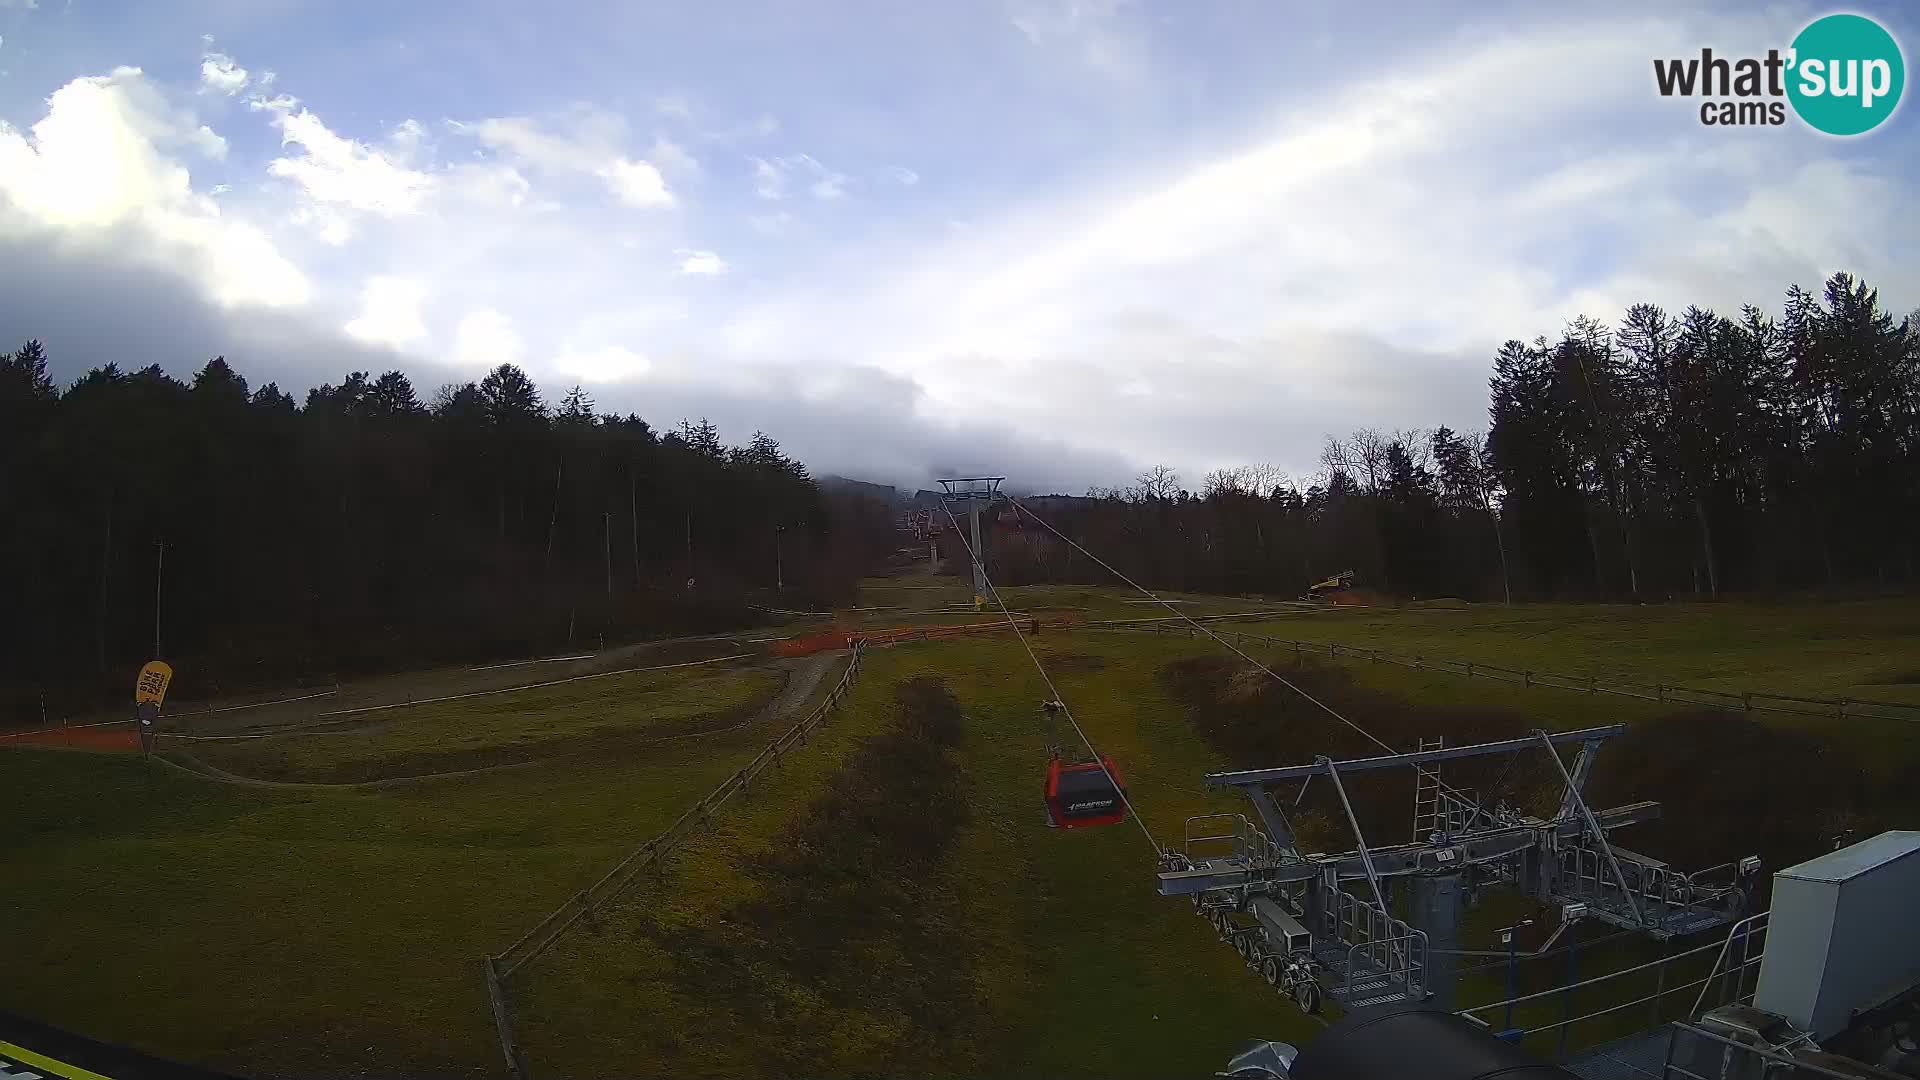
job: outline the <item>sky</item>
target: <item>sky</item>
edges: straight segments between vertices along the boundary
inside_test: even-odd
[[[633,3],[0,0],[0,343],[40,337],[62,382],[109,361],[189,376],[214,355],[296,394],[354,371],[406,370],[423,395],[513,361],[533,374],[551,403],[580,383],[606,412],[637,412],[658,427],[706,416],[734,443],[764,429],[816,471],[915,487],[952,472],[1005,474],[1023,491],[1123,485],[1149,464],[1172,464],[1194,488],[1210,468],[1268,461],[1306,479],[1328,432],[1486,426],[1486,376],[1501,342],[1552,334],[1581,313],[1614,323],[1631,302],[1778,309],[1784,288],[1850,269],[1876,285],[1896,313],[1920,307],[1920,114],[1908,105],[1866,137],[1828,138],[1791,119],[1784,127],[1706,128],[1692,103],[1656,95],[1652,59],[1783,47],[1822,7],[1075,0]],[[1904,43],[1920,41],[1920,20],[1904,5],[1861,5]]]

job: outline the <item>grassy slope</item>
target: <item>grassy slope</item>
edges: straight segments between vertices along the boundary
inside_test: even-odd
[[[590,768],[540,766],[411,789],[372,792],[279,792],[223,786],[126,757],[22,748],[0,752],[0,869],[10,883],[0,937],[9,976],[0,982],[0,1006],[183,1058],[274,1074],[331,1075],[372,1067],[374,1075],[468,1075],[495,1066],[477,959],[503,946],[757,752],[767,734],[750,730],[714,740],[689,740]]]
[[[860,738],[883,727],[895,682],[920,675],[943,676],[969,721],[962,756],[972,793],[972,817],[941,872],[942,920],[972,942],[970,971],[994,1031],[991,1074],[1003,1076],[1170,1076],[1225,1057],[1250,1036],[1303,1038],[1318,1027],[1290,1010],[1195,918],[1187,904],[1154,894],[1152,853],[1134,826],[1069,833],[1044,828],[1038,790],[1045,753],[1038,704],[1046,692],[1013,643],[988,640],[904,647],[872,653],[858,691],[830,739]],[[574,937],[536,972],[523,997],[530,1053],[545,1073],[564,1076],[685,1069],[691,1075],[754,1075],[754,1026],[672,983],[670,962],[644,930],[649,919],[675,928],[710,925],[759,891],[755,865],[784,822],[801,813],[844,747],[812,753],[683,861],[669,882],[637,892],[597,938]],[[1097,743],[1127,764],[1130,787],[1150,828],[1164,842],[1178,839],[1186,815],[1234,807],[1201,791],[1196,778],[1220,761],[1196,742],[1153,679],[1169,641],[1102,641],[1103,669],[1052,659],[1061,690]],[[821,1076],[858,1068],[869,1043],[891,1037],[842,1014],[842,1053],[818,1062]],[[1043,637],[1043,656],[1084,653],[1082,640]]]
[[[1920,702],[1920,614],[1908,599],[1816,605],[1517,605],[1475,605],[1462,609],[1350,609],[1272,620],[1248,632],[1364,646],[1574,674],[1695,685],[1721,690],[1767,690],[1785,693]]]
[[[541,757],[544,753],[602,735],[670,734],[705,720],[712,727],[744,713],[779,689],[782,677],[772,670],[709,667],[617,675],[525,691],[371,714],[366,728],[335,728],[302,735],[185,744],[193,754],[232,773],[281,780],[325,782],[449,771]]]
[[[436,787],[380,793],[279,793],[227,788],[111,757],[11,748],[0,755],[0,871],[12,884],[0,940],[9,969],[0,1005],[184,1057],[269,1072],[279,1065],[319,1074],[375,1065],[419,1075],[480,1073],[496,1067],[475,959],[505,943],[753,753],[765,732],[711,743],[696,739],[648,753],[646,761],[512,771]],[[754,1024],[703,1006],[675,987],[649,925],[698,929],[752,898],[760,887],[757,864],[863,739],[885,725],[895,681],[942,672],[970,720],[962,755],[974,811],[938,873],[942,921],[969,942],[970,976],[1013,1065],[996,1075],[1169,1075],[1216,1063],[1247,1037],[1307,1038],[1314,1029],[1241,967],[1182,903],[1153,895],[1151,855],[1134,827],[1065,834],[1042,829],[1037,791],[1044,751],[1036,704],[1045,692],[1014,642],[989,638],[878,650],[843,717],[677,861],[665,886],[641,885],[596,934],[578,933],[530,969],[520,989],[527,1044],[541,1075],[598,1075],[684,1063],[692,1075],[752,1066]],[[1279,622],[1272,633],[1581,671],[1827,692],[1838,681],[1915,668],[1915,628],[1890,604],[1815,608],[1541,609],[1340,613]],[[1181,637],[1049,632],[1038,643],[1091,737],[1123,762],[1146,822],[1164,843],[1176,840],[1186,814],[1242,808],[1199,789],[1198,776],[1222,762],[1196,738],[1155,677],[1167,660],[1212,649]],[[1359,683],[1416,698],[1509,707],[1550,728],[1661,715],[1654,705],[1369,665],[1349,665]],[[1858,724],[1841,734],[1882,761],[1912,761],[1918,743],[1903,726],[1862,739]],[[864,1030],[848,1016],[841,1062],[884,1033]]]

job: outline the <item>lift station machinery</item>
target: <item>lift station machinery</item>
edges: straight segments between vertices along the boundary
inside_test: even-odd
[[[1585,801],[1584,790],[1600,745],[1626,730],[1614,725],[1450,748],[1441,739],[1423,740],[1418,751],[1339,761],[1322,756],[1310,764],[1208,774],[1207,786],[1237,789],[1251,801],[1258,822],[1238,813],[1189,818],[1182,850],[1166,854],[1157,879],[1161,895],[1186,896],[1262,977],[1311,1013],[1329,996],[1350,1008],[1412,1000],[1452,1010],[1459,953],[1459,928],[1470,894],[1501,883],[1562,912],[1559,934],[1579,919],[1592,919],[1662,941],[1732,923],[1745,913],[1760,864],[1757,856],[1689,874],[1610,843],[1612,830],[1658,817],[1658,803],[1641,802],[1595,811]],[[1487,806],[1441,779],[1443,762],[1544,748],[1563,781],[1558,808],[1549,819],[1531,816],[1503,803]],[[1363,835],[1345,784],[1357,772],[1404,768],[1416,770],[1411,841],[1371,846]],[[1336,794],[1358,846],[1340,854],[1303,854],[1273,786],[1323,777]],[[1407,881],[1406,919],[1394,914],[1393,882]],[[1569,768],[1556,747],[1571,743],[1580,747]]]

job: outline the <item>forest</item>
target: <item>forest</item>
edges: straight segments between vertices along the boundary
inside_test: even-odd
[[[806,610],[844,602],[894,542],[889,506],[849,485],[825,490],[767,434],[730,448],[704,420],[661,432],[636,415],[602,415],[578,386],[553,403],[514,365],[421,398],[404,373],[354,373],[296,398],[273,383],[256,388],[221,357],[182,383],[155,366],[128,372],[108,363],[59,388],[37,340],[0,359],[0,565],[0,716],[14,721],[122,697],[128,673],[157,653],[180,670],[183,697],[433,663],[531,655],[749,625],[754,604]],[[1436,429],[1330,435],[1310,476],[1262,464],[1212,471],[1193,488],[1163,465],[1126,487],[1029,500],[1053,524],[1150,586],[1193,591],[1294,595],[1314,580],[1352,568],[1363,587],[1412,598],[1661,600],[1910,587],[1920,532],[1920,313],[1896,319],[1867,284],[1841,273],[1817,295],[1791,287],[1778,317],[1748,305],[1736,315],[1635,304],[1612,326],[1579,317],[1555,339],[1509,340],[1493,356],[1487,431]],[[1024,528],[996,529],[990,559],[997,581],[1105,581],[1101,571],[1017,515]]]
[[[0,583],[0,721],[29,721],[129,695],[133,671],[156,654],[177,668],[174,695],[182,698],[406,667],[585,650],[644,637],[733,629],[753,622],[750,603],[806,608],[845,599],[892,536],[884,507],[829,495],[766,434],[729,448],[705,420],[660,433],[638,416],[601,415],[578,386],[551,405],[524,371],[510,364],[422,399],[403,372],[357,373],[308,391],[302,403],[273,383],[255,388],[222,357],[182,383],[155,366],[129,372],[106,363],[61,389],[50,376],[45,348],[31,341],[0,359],[0,560],[10,571]]]
[[[1920,526],[1920,312],[1896,319],[1867,284],[1841,272],[1826,281],[1822,296],[1791,287],[1778,317],[1749,304],[1733,317],[1691,305],[1677,316],[1648,302],[1629,307],[1615,327],[1581,316],[1555,339],[1509,340],[1493,356],[1487,431],[1438,429],[1329,435],[1311,476],[1264,464],[1216,470],[1190,488],[1171,467],[1155,466],[1126,488],[1028,500],[1050,523],[1150,586],[1203,592],[1296,594],[1318,579],[1352,568],[1361,586],[1403,596],[1490,600],[1601,599],[1645,602],[1813,591],[1829,594],[1912,586]],[[997,531],[993,549],[1002,581],[1099,580],[1097,569],[1024,519],[1022,528]]]

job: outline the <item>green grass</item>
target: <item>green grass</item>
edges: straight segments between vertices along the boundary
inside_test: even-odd
[[[1812,605],[1683,604],[1675,605],[1473,605],[1460,609],[1343,609],[1282,618],[1243,627],[1248,632],[1492,663],[1511,668],[1695,686],[1729,691],[1748,690],[1920,703],[1920,687],[1910,676],[1920,665],[1920,611],[1907,599]]]
[[[502,947],[756,753],[772,729],[649,746],[588,742],[597,752],[431,785],[369,791],[258,790],[220,785],[130,758],[27,748],[0,749],[0,875],[8,884],[0,934],[0,1007],[197,1062],[267,1075],[476,1075],[499,1070],[477,959]],[[524,1043],[538,1076],[762,1075],[753,1014],[691,993],[665,941],[709,941],[779,884],[768,868],[823,790],[892,719],[897,685],[919,676],[944,679],[967,720],[953,751],[970,813],[917,885],[916,930],[878,928],[860,940],[864,964],[936,930],[971,1003],[952,1058],[914,1071],[933,1075],[986,1059],[992,1076],[1171,1076],[1215,1068],[1248,1038],[1308,1039],[1319,1029],[1257,980],[1181,901],[1156,896],[1152,854],[1135,826],[1061,833],[1041,825],[1042,685],[1012,639],[999,636],[876,649],[843,712],[673,860],[663,881],[643,880],[595,928],[576,931],[514,981]],[[1275,621],[1268,633],[1595,674],[1821,693],[1920,668],[1920,621],[1892,603],[1810,607],[1546,608],[1337,612]],[[400,770],[431,754],[492,754],[601,738],[608,727],[638,735],[747,707],[771,690],[764,673],[694,669],[605,679],[406,712],[375,732],[291,740],[287,766],[305,777]],[[1197,736],[1160,672],[1173,659],[1218,653],[1209,642],[1176,636],[1046,630],[1035,643],[1090,737],[1123,764],[1141,819],[1163,844],[1177,845],[1188,815],[1245,809],[1199,781],[1227,760]],[[1382,709],[1397,701],[1509,713],[1525,724],[1564,728],[1618,720],[1681,740],[1700,717],[1647,703],[1345,661],[1338,667]],[[820,1075],[855,1073],[876,1047],[917,1045],[897,1011],[841,1005],[772,979],[826,1034],[808,1049]],[[1755,731],[1792,730],[1887,778],[1920,762],[1910,726],[1763,717]],[[1710,785],[1765,799],[1769,772],[1748,776],[1732,746]],[[1467,919],[1471,948],[1514,911],[1495,897]],[[1701,810],[1735,833],[1755,821],[1751,805],[1731,801]],[[1288,718],[1301,761],[1310,760],[1330,729]],[[1074,603],[1077,587],[1009,596],[1028,606]],[[1619,759],[1626,771],[1668,764],[1658,743]],[[1498,971],[1471,979],[1462,1001],[1485,1000],[1500,991]],[[1117,608],[1124,593],[1089,589],[1091,604]],[[1403,707],[1394,738],[1429,719]]]
[[[441,1075],[489,1070],[497,1064],[477,959],[504,946],[758,752],[767,734],[751,730],[732,736],[664,745],[640,757],[512,770],[424,787],[374,792],[265,791],[217,784],[133,757],[10,748],[0,754],[0,870],[9,884],[0,941],[9,976],[0,982],[0,1007],[181,1058],[266,1075]]]
[[[525,691],[369,713],[361,725],[259,739],[189,743],[186,748],[201,759],[236,774],[277,780],[327,782],[428,774],[533,760],[562,753],[617,745],[622,739],[655,739],[739,722],[780,688],[781,675],[765,668],[708,667],[624,674]]]
[[[997,1051],[987,1072],[997,1076],[1163,1076],[1222,1061],[1251,1036],[1304,1038],[1319,1026],[1289,1009],[1194,917],[1189,904],[1156,896],[1152,853],[1135,825],[1064,833],[1044,828],[1039,789],[1046,754],[1039,707],[1046,690],[1010,641],[972,640],[874,651],[839,728],[865,734],[882,729],[898,682],[920,676],[942,677],[968,718],[960,758],[970,786],[972,815],[939,872],[936,893],[949,899],[938,919],[972,943],[970,973]],[[523,997],[530,1057],[558,1075],[589,1075],[595,1068],[637,1076],[684,1065],[694,1073],[754,1074],[751,1027],[714,1015],[715,1006],[674,991],[669,962],[645,927],[709,927],[761,888],[755,865],[824,781],[825,758],[806,758],[811,784],[780,782],[683,860],[671,879],[635,895],[596,938],[575,936],[537,967]],[[1222,762],[1191,736],[1154,679],[1169,643],[1130,639],[1099,643],[1100,669],[1061,660],[1059,654],[1087,655],[1083,639],[1049,636],[1040,641],[1065,695],[1097,744],[1123,762],[1146,824],[1162,842],[1177,842],[1188,814],[1237,809],[1229,798],[1201,790],[1197,778]],[[825,1056],[809,1074],[834,1075],[858,1063],[867,1043],[906,1035],[854,1027],[839,1056]],[[633,1033],[605,1031],[606,1017],[626,1013],[648,1019]],[[943,1074],[940,1061],[916,1071]]]

